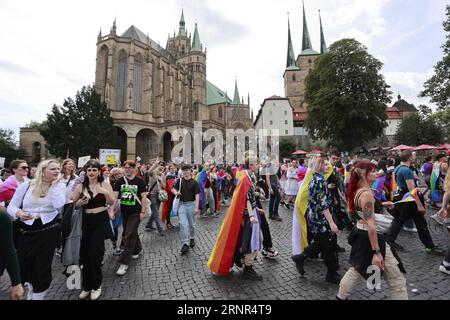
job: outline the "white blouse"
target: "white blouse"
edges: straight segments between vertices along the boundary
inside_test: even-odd
[[[70,182],[69,183],[69,179],[62,178],[61,181],[61,183],[63,183],[66,189],[66,200],[65,204],[74,202],[71,199],[71,195],[75,188],[75,182],[78,177],[76,176],[75,178],[70,180]]]
[[[31,185],[28,190],[29,183],[22,183],[17,189],[7,209],[8,214],[15,220],[17,211],[21,210],[20,208],[23,198],[23,206],[22,211],[29,214],[34,217],[38,216],[44,225],[54,220],[58,213],[57,209],[58,209],[64,206],[66,199],[66,189],[65,184],[60,182],[55,186],[51,186],[47,194],[44,198],[36,198],[32,195],[35,185]],[[26,224],[31,226],[34,223],[35,219],[31,219],[26,221],[22,221]]]

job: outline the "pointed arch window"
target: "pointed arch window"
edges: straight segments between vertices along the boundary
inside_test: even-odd
[[[142,57],[139,53],[135,58],[134,67],[134,71],[133,92],[133,111],[136,112],[140,112],[141,106],[141,98],[142,76]]]
[[[117,93],[117,98],[116,105],[117,111],[124,111],[125,109],[125,94],[126,84],[125,86],[126,77],[127,59],[127,55],[125,51],[121,49],[119,56],[119,70],[118,74]]]
[[[222,106],[219,106],[218,113],[218,118],[221,119],[222,119],[223,115]]]

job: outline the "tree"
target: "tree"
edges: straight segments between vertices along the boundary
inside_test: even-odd
[[[54,105],[51,111],[47,116],[46,124],[39,127],[39,131],[47,142],[50,153],[58,157],[64,158],[68,154],[73,158],[90,155],[97,157],[100,148],[116,148],[120,145],[117,134],[117,130],[114,126],[110,111],[105,104],[101,102],[101,97],[96,92],[94,88],[89,86],[85,87],[76,93],[75,101],[70,98],[65,99],[62,107]]]
[[[434,68],[435,72],[433,76],[425,82],[424,89],[420,94],[421,97],[431,97],[431,102],[436,103],[439,109],[443,110],[450,107],[450,4],[446,8],[447,20],[443,22],[444,29],[447,33],[446,37],[446,41],[442,47],[444,52],[444,55],[442,60],[438,62]]]
[[[426,106],[419,106],[419,112],[406,116],[398,127],[395,139],[397,144],[404,144],[414,146],[425,144],[435,145],[442,142],[443,134],[442,128],[438,123],[433,115],[432,110]]]
[[[448,109],[442,110],[433,114],[433,117],[438,125],[440,126],[443,134],[443,142],[449,143],[450,141],[450,108],[446,108]]]
[[[293,153],[297,150],[295,150],[296,147],[294,143],[290,140],[288,139],[280,139],[279,149],[281,158],[291,158]]]
[[[328,52],[317,59],[314,68],[306,78],[305,83],[305,100],[308,106],[308,115],[306,121],[306,126],[313,139],[321,139],[334,141],[338,146],[340,150],[350,150],[380,136],[387,125],[386,104],[391,101],[389,87],[380,73],[382,63],[369,54],[366,47],[353,39],[343,39],[331,45]]]
[[[25,153],[22,149],[18,148],[15,139],[13,130],[6,130],[0,129],[0,157],[5,157],[5,167],[8,167],[9,163],[13,160],[18,159],[24,159]]]

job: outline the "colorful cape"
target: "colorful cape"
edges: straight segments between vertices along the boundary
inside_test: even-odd
[[[165,191],[167,192],[168,196],[168,200],[165,202],[163,202],[162,209],[162,222],[165,222],[172,209],[172,205],[174,197],[173,193],[171,191],[176,181],[176,177],[170,175],[166,177],[166,184]]]
[[[440,173],[440,163],[436,162],[433,167],[433,168],[430,180],[431,200],[435,203],[441,203],[443,199],[442,191],[438,189],[438,181]]]
[[[307,236],[307,222],[305,216],[307,208],[308,202],[308,192],[309,184],[313,177],[313,171],[309,168],[300,186],[295,202],[294,210],[293,214],[292,237],[292,254],[297,255],[302,253],[308,245]]]
[[[245,171],[237,173],[239,174],[239,183],[236,188],[229,207],[223,222],[217,239],[208,261],[208,266],[212,272],[221,275],[228,275],[233,264],[233,259],[239,234],[241,224],[246,203],[247,194],[251,186],[251,182]]]
[[[203,203],[205,195],[204,189],[205,189],[206,182],[207,178],[207,174],[204,168],[197,174],[196,180],[198,184],[200,189],[199,200],[199,207],[200,209],[203,208]]]

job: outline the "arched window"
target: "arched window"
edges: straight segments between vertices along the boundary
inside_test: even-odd
[[[296,76],[294,73],[292,76],[292,81],[296,82],[294,81],[296,81]]]
[[[142,75],[142,58],[140,54],[137,54],[135,58],[134,67],[134,72],[133,93],[133,111],[136,112],[140,112],[141,99]]]
[[[119,56],[119,70],[118,75],[117,92],[117,96],[116,107],[117,111],[124,111],[125,109],[125,98],[126,92],[125,94],[126,86],[125,84],[126,80],[127,58],[127,53],[123,50],[121,50]]]
[[[218,113],[219,120],[220,119],[222,119],[223,115],[222,106],[219,106]]]

